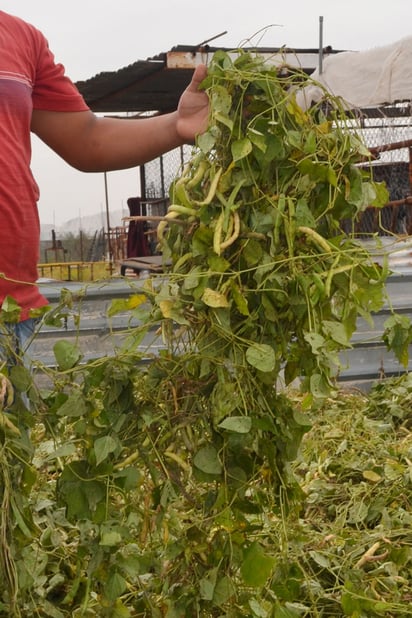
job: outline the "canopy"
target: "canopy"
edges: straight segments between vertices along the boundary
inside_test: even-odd
[[[342,98],[344,103],[350,108],[364,108],[412,100],[412,37],[408,37],[390,45],[378,47],[363,51],[345,51],[326,57],[321,68],[315,69],[311,76],[332,95]],[[322,87],[314,85],[309,86],[298,93],[298,102],[304,109],[322,99],[324,92]]]

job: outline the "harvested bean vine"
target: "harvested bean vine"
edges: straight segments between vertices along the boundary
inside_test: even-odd
[[[244,447],[255,451],[256,460],[270,459],[273,475],[283,477],[286,460],[295,455],[305,424],[284,398],[278,384],[299,379],[307,395],[303,405],[310,406],[317,399],[329,395],[339,372],[339,352],[348,347],[359,316],[368,320],[384,303],[386,271],[374,262],[352,232],[357,215],[368,206],[383,206],[388,198],[385,187],[373,181],[371,170],[363,164],[369,153],[354,128],[354,122],[336,100],[325,92],[325,101],[304,111],[296,104],[295,93],[309,79],[303,74],[265,63],[261,57],[242,51],[233,55],[216,52],[203,85],[211,97],[210,128],[199,139],[191,158],[170,189],[170,206],[166,224],[162,226],[158,239],[164,256],[172,261],[167,281],[155,292],[157,310],[163,319],[180,324],[179,332],[163,326],[173,357],[173,373],[179,365],[196,396],[191,402],[191,413],[207,414],[212,428],[224,435],[228,419],[250,419],[250,434],[257,439]]]

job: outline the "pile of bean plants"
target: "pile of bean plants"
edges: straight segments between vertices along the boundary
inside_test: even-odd
[[[209,129],[198,141],[187,164],[170,186],[170,208],[158,231],[159,248],[170,267],[166,273],[132,283],[129,296],[112,302],[107,315],[126,313],[132,320],[115,355],[85,361],[79,344],[61,339],[54,346],[55,367],[36,366],[34,376],[20,364],[2,368],[1,453],[1,569],[0,617],[215,618],[261,618],[409,616],[411,555],[408,508],[410,495],[408,425],[389,420],[365,421],[387,396],[379,390],[374,400],[342,394],[337,383],[340,352],[350,347],[358,318],[370,321],[385,302],[387,270],[376,263],[352,232],[357,216],[369,206],[381,207],[388,199],[386,188],[374,182],[367,164],[368,153],[346,110],[326,92],[322,103],[303,111],[296,103],[295,92],[311,81],[307,76],[262,61],[259,56],[242,51],[232,54],[216,52],[203,85],[210,97]],[[82,296],[74,297],[66,290],[59,305],[46,313],[43,320],[56,326],[71,318],[81,323]],[[405,363],[410,339],[410,324],[393,316],[384,335],[386,343]],[[365,459],[367,431],[376,435],[374,452]],[[372,489],[382,487],[381,497],[372,500]],[[3,320],[12,305],[9,301],[2,307]]]

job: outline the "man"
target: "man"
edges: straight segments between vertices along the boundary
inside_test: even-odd
[[[151,118],[128,120],[98,117],[93,114],[70,79],[66,76],[63,65],[56,63],[43,34],[33,26],[18,18],[0,10],[0,282],[0,306],[8,296],[13,298],[21,308],[20,324],[6,327],[19,346],[31,331],[30,310],[44,306],[47,302],[36,286],[39,245],[38,188],[30,170],[31,147],[29,132],[33,132],[73,167],[85,172],[99,172],[123,169],[137,166],[185,143],[192,143],[197,135],[207,129],[208,101],[206,93],[198,89],[206,74],[206,68],[202,65],[195,70],[192,81],[182,96],[175,112]]]

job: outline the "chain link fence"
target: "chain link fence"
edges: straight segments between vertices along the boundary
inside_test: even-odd
[[[358,223],[357,232],[365,234],[377,233],[381,235],[408,235],[412,233],[411,167],[412,147],[412,117],[411,104],[408,102],[367,110],[361,110],[358,115],[358,124],[356,128],[361,134],[366,145],[376,157],[372,164],[372,168],[374,180],[385,183],[389,193],[389,203],[381,209],[369,208],[362,214]]]
[[[143,195],[146,200],[155,200],[168,198],[170,184],[183,168],[184,164],[191,155],[192,149],[190,146],[183,146],[165,154],[158,158],[144,165]],[[150,214],[162,214],[157,211]]]
[[[380,235],[405,234],[412,235],[412,200],[411,196],[412,154],[412,112],[410,103],[401,103],[372,109],[359,110],[353,124],[354,129],[361,134],[367,147],[375,154],[376,158],[372,165],[374,180],[385,182],[389,193],[389,204],[381,209],[370,207],[360,216],[356,229],[358,234],[369,234],[376,233]],[[172,151],[144,165],[143,196],[147,201],[147,215],[162,216],[167,212],[169,187],[174,178],[179,174],[192,152],[190,145]]]

